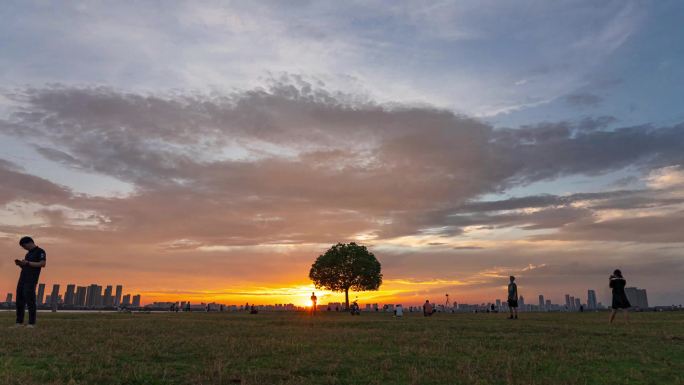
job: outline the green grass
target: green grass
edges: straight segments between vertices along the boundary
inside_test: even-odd
[[[3,328],[0,347],[0,385],[55,384],[441,384],[684,384],[684,317],[683,313],[632,313],[632,324],[606,325],[607,313],[561,314],[522,313],[519,321],[508,321],[500,314],[439,314],[429,319],[414,314],[398,320],[387,314],[364,314],[358,318],[338,313],[325,313],[312,318],[303,314],[281,313],[252,315],[231,313],[159,314],[99,314],[39,313],[39,327],[33,330]],[[3,312],[0,316],[0,324],[11,326],[12,313]]]

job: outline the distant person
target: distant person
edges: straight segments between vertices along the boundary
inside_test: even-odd
[[[430,300],[426,300],[423,306],[423,312],[425,317],[432,316],[433,312],[434,314],[434,309],[433,305],[428,301]]]
[[[360,308],[357,302],[358,301],[354,301],[351,306],[350,309],[351,315],[360,315]]]
[[[623,277],[621,270],[616,269],[610,277],[609,282],[609,286],[612,290],[612,303],[611,307],[612,309],[608,323],[612,324],[616,316],[618,309],[622,309],[625,315],[626,322],[629,323],[628,310],[631,306],[624,289],[626,285],[626,281]]]
[[[514,275],[509,277],[510,281],[508,287],[508,295],[507,302],[509,307],[510,313],[509,319],[518,319],[517,311],[518,305],[518,295],[517,284],[515,283],[515,279]]]
[[[399,318],[403,317],[403,307],[401,304],[397,304],[395,308],[395,317]]]
[[[27,327],[34,328],[36,321],[36,288],[41,270],[46,264],[46,252],[35,244],[34,240],[29,237],[24,237],[20,239],[19,244],[22,248],[28,251],[23,260],[15,259],[15,264],[21,268],[21,271],[17,286],[16,299],[16,322],[15,327],[23,326],[25,311],[25,307],[28,307],[29,317],[29,321]]]
[[[314,291],[313,293],[312,291],[312,295],[310,298],[312,304],[311,313],[312,315],[315,314],[315,313],[317,309],[317,298]]]

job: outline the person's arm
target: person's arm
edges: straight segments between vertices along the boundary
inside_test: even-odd
[[[46,260],[41,260],[43,261],[38,262],[22,261],[24,262],[24,266],[35,267],[33,268],[39,267],[41,268],[46,266]]]

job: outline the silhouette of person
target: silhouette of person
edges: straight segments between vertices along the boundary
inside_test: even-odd
[[[317,298],[314,291],[313,293],[312,291],[312,296],[310,297],[312,305],[311,312],[311,314],[315,314],[315,313],[317,309]]]
[[[26,236],[20,239],[19,244],[23,249],[28,250],[23,260],[15,260],[15,264],[21,268],[21,271],[17,286],[16,297],[16,323],[15,327],[23,326],[25,311],[25,307],[28,307],[29,317],[28,327],[34,327],[36,322],[36,286],[38,282],[41,270],[46,264],[46,254],[44,250],[37,246],[32,238]]]
[[[609,324],[612,324],[616,316],[618,309],[622,309],[627,323],[629,323],[628,310],[631,306],[624,289],[626,285],[626,281],[623,277],[621,270],[616,269],[610,277],[609,280],[609,286],[612,290],[612,301],[611,308],[612,308],[609,320]]]
[[[518,294],[517,285],[515,282],[515,276],[509,276],[510,282],[508,286],[508,293],[507,302],[509,307],[510,315],[508,319],[518,319],[517,309],[518,307]]]
[[[432,304],[428,301],[430,300],[426,300],[423,306],[423,312],[425,317],[431,316],[434,312],[434,308]]]

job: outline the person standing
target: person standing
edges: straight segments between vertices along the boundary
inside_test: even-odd
[[[618,309],[622,309],[625,315],[625,321],[629,324],[628,310],[631,306],[624,289],[626,285],[626,281],[623,277],[621,270],[616,269],[610,277],[609,280],[609,286],[612,290],[612,303],[611,308],[612,308],[609,320],[609,324],[612,324],[616,316]]]
[[[431,315],[434,313],[434,309],[433,305],[428,301],[430,300],[426,300],[423,306],[423,312],[425,317],[433,316]]]
[[[508,285],[508,296],[507,301],[510,312],[509,319],[518,319],[517,311],[518,305],[518,294],[517,285],[515,282],[515,276],[509,276],[510,281]]]
[[[315,294],[315,292],[312,292],[312,296],[310,298],[312,306],[311,309],[311,313],[312,315],[316,313],[317,307],[317,297]]]
[[[25,307],[28,307],[29,317],[29,321],[27,327],[34,328],[36,321],[36,288],[42,268],[46,266],[46,252],[41,248],[37,246],[32,238],[27,236],[20,239],[19,243],[21,247],[28,251],[23,260],[15,260],[15,264],[21,268],[21,272],[17,286],[16,299],[16,322],[15,327],[23,326],[24,321]]]

